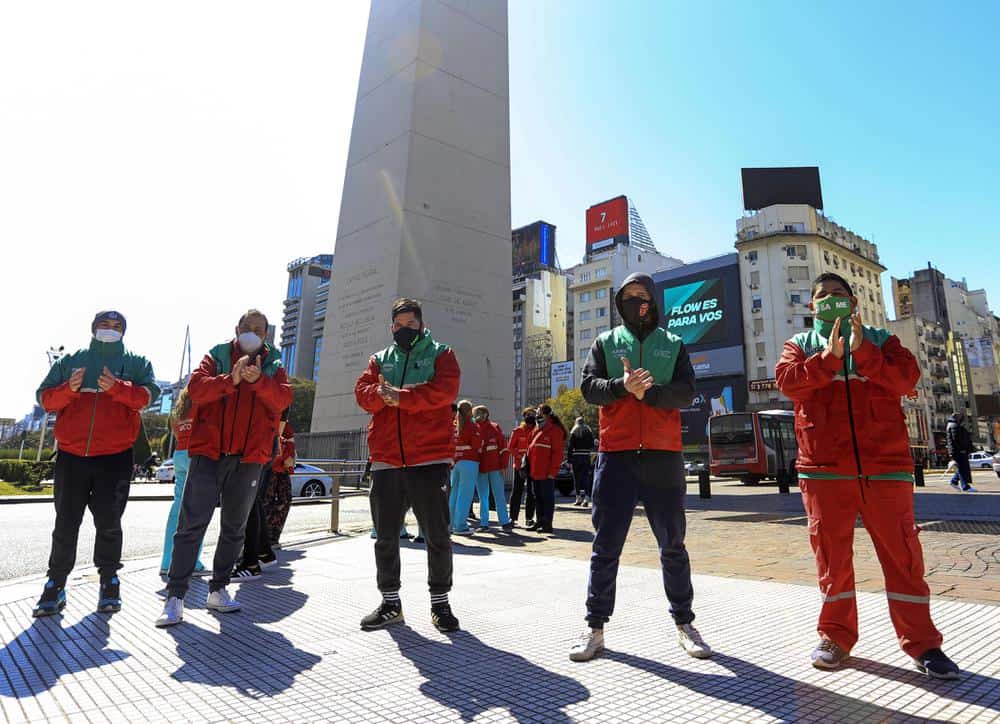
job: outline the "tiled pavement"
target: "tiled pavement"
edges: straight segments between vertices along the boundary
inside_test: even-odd
[[[244,612],[219,616],[203,610],[205,583],[194,584],[184,625],[161,631],[151,625],[159,611],[161,583],[151,561],[131,563],[123,573],[125,610],[111,618],[92,613],[97,584],[89,580],[74,584],[65,616],[34,621],[29,617],[35,591],[17,585],[0,591],[0,670],[0,708],[9,721],[37,720],[102,721],[387,721],[687,722],[752,721],[1000,721],[1000,618],[995,607],[935,599],[934,616],[946,635],[946,649],[967,671],[960,682],[935,682],[918,675],[896,647],[882,595],[859,594],[862,635],[851,667],[835,673],[818,672],[807,665],[818,602],[814,587],[696,575],[697,625],[718,652],[711,661],[690,660],[678,647],[665,608],[657,570],[627,565],[620,570],[617,614],[606,631],[610,651],[601,659],[578,665],[567,660],[568,647],[580,629],[587,564],[578,560],[514,553],[465,540],[456,545],[456,587],[451,598],[464,630],[448,637],[435,631],[429,622],[424,550],[407,544],[402,552],[406,625],[375,633],[361,633],[357,621],[376,604],[371,540],[356,538],[288,548],[262,581],[241,584]]]

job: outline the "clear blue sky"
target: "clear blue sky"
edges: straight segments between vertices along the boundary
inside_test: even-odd
[[[555,223],[562,265],[577,263],[583,253],[584,213],[586,206],[622,193],[632,197],[661,251],[688,261],[732,250],[735,222],[742,210],[739,170],[742,166],[819,165],[827,216],[877,243],[888,275],[903,276],[931,261],[952,278],[967,277],[970,288],[986,288],[994,311],[1000,309],[997,255],[1000,248],[1000,50],[995,35],[1000,22],[1000,3],[940,3],[626,2],[510,0],[513,225],[542,218]]]

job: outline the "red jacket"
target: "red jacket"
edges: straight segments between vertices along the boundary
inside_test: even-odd
[[[825,342],[816,332],[805,332],[786,342],[776,369],[776,379],[779,389],[795,402],[795,432],[798,444],[797,470],[804,473],[812,472],[841,475],[846,478],[912,471],[913,465],[901,398],[915,387],[920,375],[916,359],[894,336],[885,331],[865,327],[865,341],[853,354],[854,366],[847,384],[850,390],[850,415],[843,371],[844,360],[824,352]],[[855,439],[857,443],[860,471],[855,455]]]
[[[226,455],[239,455],[243,463],[269,463],[273,456],[273,446],[281,414],[292,402],[291,387],[276,351],[266,345],[261,351],[263,372],[255,383],[233,384],[230,371],[242,354],[234,341],[214,347],[192,374],[188,385],[189,393],[195,405],[195,418],[188,450],[191,456],[200,455],[213,459]]]
[[[189,448],[191,432],[193,425],[193,417],[189,417],[182,419],[174,419],[172,422],[172,428],[176,441],[175,450],[181,451],[185,451]]]
[[[461,435],[458,431],[457,424],[454,428],[455,461],[470,461],[481,463],[483,456],[483,437],[477,424],[471,420],[465,424]]]
[[[355,384],[356,403],[373,416],[368,428],[369,453],[373,461],[396,467],[405,467],[439,461],[446,462],[454,460],[453,421],[451,405],[458,395],[460,380],[460,369],[454,352],[445,347],[435,358],[433,377],[428,381],[408,386],[400,390],[399,406],[387,406],[378,394],[380,367],[376,357],[371,357],[368,367]]]
[[[562,429],[551,423],[549,423],[536,429],[529,445],[528,453],[531,479],[536,480],[542,480],[557,477],[563,458],[565,438]]]
[[[535,426],[530,426],[522,424],[514,429],[510,436],[508,445],[509,453],[513,458],[515,467],[520,467],[523,459],[527,452],[531,438],[536,430]]]
[[[483,440],[483,451],[479,471],[484,472],[500,471],[507,467],[509,459],[509,453],[505,437],[500,426],[496,423],[488,420],[479,424],[479,430]]]

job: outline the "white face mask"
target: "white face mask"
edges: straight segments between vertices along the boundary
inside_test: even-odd
[[[114,329],[100,328],[95,330],[94,337],[98,341],[106,343],[116,343],[122,339],[123,333]]]
[[[237,339],[240,346],[243,351],[248,354],[256,352],[263,345],[263,340],[253,332],[245,332],[238,335]]]

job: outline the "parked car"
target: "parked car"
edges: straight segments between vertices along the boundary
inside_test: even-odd
[[[703,461],[693,461],[687,460],[684,462],[685,472],[688,475],[695,475],[706,468]]]
[[[978,451],[969,455],[969,464],[971,469],[990,469],[993,467],[994,457],[983,451]]]
[[[555,479],[555,486],[558,492],[563,496],[569,496],[573,494],[574,490],[574,483],[572,469],[568,461],[563,461],[559,469],[559,471]]]
[[[992,468],[999,478],[1000,476],[1000,452],[993,455],[992,462]]]
[[[174,483],[175,477],[174,463],[172,458],[163,462],[157,469],[155,475],[156,482],[165,483]]]
[[[332,491],[332,476],[319,467],[303,463],[296,463],[294,471],[291,475],[292,491],[292,497],[319,497],[327,495]]]

